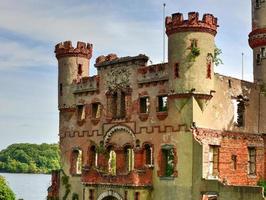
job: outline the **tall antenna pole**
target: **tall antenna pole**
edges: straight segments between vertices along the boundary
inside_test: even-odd
[[[166,4],[164,2],[163,4],[163,64],[165,61],[165,8]]]
[[[242,80],[244,80],[244,53],[242,51]]]

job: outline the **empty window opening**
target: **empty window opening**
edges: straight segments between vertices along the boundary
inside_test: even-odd
[[[96,148],[94,145],[90,147],[89,158],[89,163],[90,167],[97,167],[97,159],[98,155],[97,154]]]
[[[179,78],[179,63],[175,63],[174,70],[174,72],[175,78]]]
[[[244,126],[245,116],[245,103],[243,99],[232,99],[232,103],[234,108],[234,116],[233,120],[235,124],[239,127],[243,127]]]
[[[84,120],[85,118],[85,106],[83,105],[77,105],[77,115],[78,121]]]
[[[111,101],[112,107],[112,114],[114,118],[124,118],[126,115],[126,97],[125,92],[124,92],[120,90],[119,90],[113,94],[112,97],[112,103]]]
[[[112,175],[116,175],[116,154],[114,150],[113,151],[112,147],[109,148],[109,152],[108,167],[108,172]]]
[[[255,147],[248,147],[248,174],[253,175],[257,174],[256,173],[256,151]]]
[[[125,168],[126,166],[126,171],[128,172],[133,170],[134,168],[134,153],[133,149],[129,146],[127,146],[124,148],[125,160],[126,165]]]
[[[134,197],[135,195],[134,200],[140,200],[140,193],[139,192],[135,192],[135,193]]]
[[[80,64],[78,64],[78,75],[81,76],[83,71],[82,70],[82,65]]]
[[[231,157],[233,170],[236,170],[237,168],[237,155],[232,155]]]
[[[218,198],[218,196],[216,195],[206,195],[206,194],[202,196],[202,200],[217,200]]]
[[[167,105],[168,97],[166,96],[158,96],[158,111],[161,112],[167,111]]]
[[[100,118],[101,112],[101,104],[99,103],[92,103],[92,118],[97,118],[95,119]]]
[[[144,147],[145,149],[145,164],[148,165],[152,165],[153,162],[152,157],[152,149],[151,145],[147,144],[146,143]]]
[[[59,88],[60,97],[61,96],[63,96],[63,87],[62,83],[60,83]]]
[[[94,200],[94,191],[95,190],[91,189],[89,191],[89,200]]]
[[[260,3],[261,0],[255,0],[255,8],[260,8],[261,4],[260,6],[261,1]]]
[[[126,191],[124,192],[125,200],[128,200],[128,191]]]
[[[149,113],[149,108],[150,102],[149,101],[149,97],[140,97],[140,113]]]
[[[162,149],[162,172],[163,174],[161,175],[168,177],[173,175],[174,173],[174,152],[173,148],[168,148],[170,149],[166,148],[168,149]]]
[[[82,151],[78,149],[74,149],[76,150],[73,150],[72,155],[72,174],[81,174],[82,170]]]
[[[214,145],[210,145],[209,148],[209,175],[213,177],[217,177],[219,172],[218,166],[219,162],[218,164],[219,158],[219,146]]]

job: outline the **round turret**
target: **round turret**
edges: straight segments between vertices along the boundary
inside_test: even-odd
[[[89,76],[89,62],[92,55],[92,44],[87,44],[83,42],[78,42],[76,48],[73,47],[71,41],[66,41],[55,46],[55,53],[58,60],[58,98],[59,108],[65,108],[72,107],[74,103],[74,95],[73,97],[74,84],[72,83],[77,83],[81,82],[82,78]]]
[[[217,18],[210,14],[205,14],[202,20],[199,20],[199,14],[196,12],[190,12],[186,21],[181,13],[176,13],[171,16],[166,18],[166,33],[168,36],[168,60],[170,72],[169,71],[170,79],[170,88],[176,93],[185,93],[192,90],[197,93],[210,94],[210,91],[214,89],[213,85],[214,81],[213,60],[215,45],[214,39],[217,32]]]
[[[262,0],[252,0],[252,31],[249,35],[249,43],[250,47],[253,49],[253,66],[254,82],[258,83],[259,84],[266,84],[266,1]]]

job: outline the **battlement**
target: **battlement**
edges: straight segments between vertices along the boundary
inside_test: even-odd
[[[73,47],[71,41],[65,41],[65,42],[57,44],[55,47],[55,52],[57,60],[58,58],[71,56],[78,57],[84,57],[90,59],[92,55],[93,44],[92,46],[92,44],[78,41],[77,44],[76,48]]]
[[[199,13],[197,12],[189,12],[188,15],[188,19],[184,21],[183,14],[181,13],[175,13],[170,17],[171,16],[166,17],[165,22],[166,29],[166,33],[168,36],[174,33],[179,32],[189,32],[187,31],[196,32],[206,32],[211,34],[215,36],[217,32],[217,28],[218,26],[217,21],[218,21],[216,17],[215,17],[211,14],[204,14],[202,20],[199,20]]]

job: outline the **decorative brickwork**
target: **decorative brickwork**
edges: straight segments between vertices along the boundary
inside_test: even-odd
[[[188,32],[186,31],[195,32],[206,32],[216,36],[218,24],[217,23],[217,18],[216,18],[211,14],[204,14],[203,17],[202,21],[199,20],[199,14],[196,12],[191,12],[189,13],[188,14],[188,20],[184,20],[183,18],[183,14],[182,13],[178,13],[172,14],[172,17],[166,17],[166,22],[165,20],[166,28],[166,32],[168,36],[174,33],[179,32]]]
[[[87,44],[83,42],[78,42],[76,48],[73,47],[71,41],[65,41],[65,42],[57,44],[55,47],[55,53],[57,58],[73,56],[76,57],[84,57],[90,59],[92,55],[92,44],[87,43]]]

